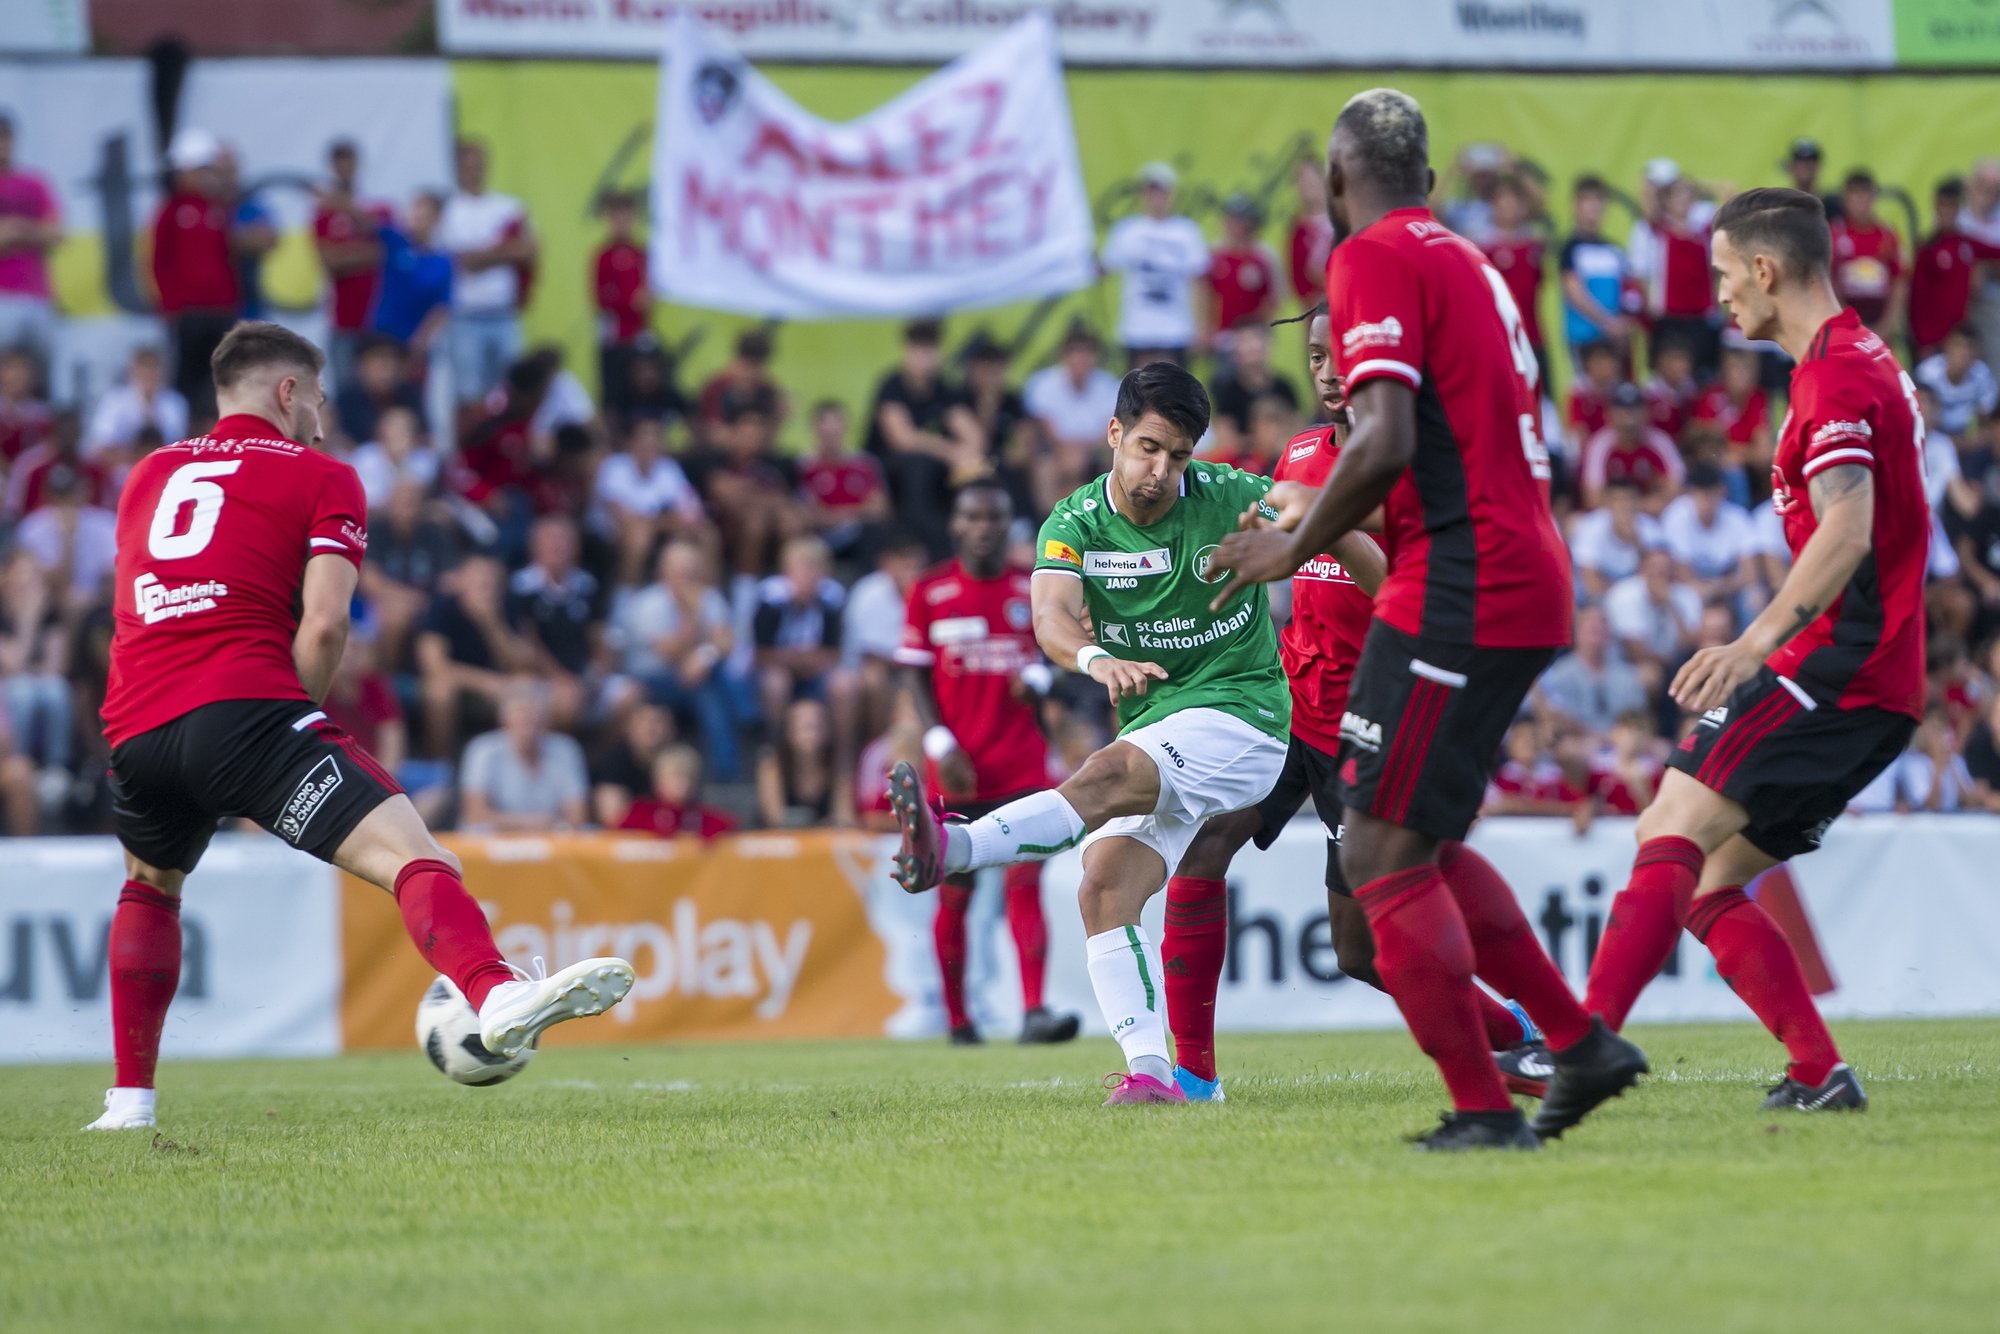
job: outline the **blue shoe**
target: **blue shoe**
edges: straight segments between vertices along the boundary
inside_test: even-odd
[[[1221,1079],[1205,1080],[1176,1065],[1173,1071],[1173,1079],[1189,1102],[1222,1102],[1226,1101]]]
[[[1515,1016],[1521,1025],[1523,1033],[1519,1043],[1524,1044],[1542,1041],[1543,1035],[1524,1009],[1516,1002],[1509,1000],[1504,1002],[1504,1007]]]

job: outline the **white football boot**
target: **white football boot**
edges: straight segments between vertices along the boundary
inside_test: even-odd
[[[519,980],[499,984],[487,996],[478,1013],[481,1040],[490,1052],[511,1059],[534,1044],[546,1029],[565,1020],[602,1014],[623,999],[634,985],[635,973],[631,963],[611,956],[586,959],[547,976],[544,961],[537,956],[535,976],[515,967]]]
[[[112,1131],[155,1128],[156,1122],[156,1090],[149,1088],[112,1088],[105,1094],[105,1111],[99,1118],[84,1127],[84,1131]]]

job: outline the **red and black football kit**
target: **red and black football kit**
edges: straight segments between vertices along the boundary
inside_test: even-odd
[[[366,546],[366,506],[352,467],[290,440],[257,417],[225,417],[209,435],[162,447],[136,463],[124,486],[118,511],[114,628],[103,720],[110,755],[114,824],[123,845],[149,865],[186,872],[195,868],[219,819],[244,816],[300,848],[326,860],[367,813],[402,789],[306,694],[292,657],[302,576],[311,557],[331,554],[360,566]]]

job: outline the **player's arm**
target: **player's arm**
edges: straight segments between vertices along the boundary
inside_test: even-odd
[[[306,564],[301,590],[301,611],[293,642],[293,657],[301,683],[311,699],[318,703],[325,698],[342,655],[349,630],[351,605],[358,579],[357,566],[345,555],[325,554],[312,557]]]
[[[1670,692],[1683,709],[1700,714],[1725,702],[1731,693],[1754,675],[1761,662],[1824,613],[1841,594],[1872,548],[1874,501],[1873,469],[1857,462],[1823,467],[1809,481],[1810,501],[1819,524],[1766,608],[1734,643],[1700,650],[1685,664],[1675,678]]]
[[[1360,589],[1371,598],[1375,596],[1387,575],[1386,556],[1377,543],[1364,532],[1356,531],[1343,536],[1331,546],[1329,553],[1335,557]]]
[[[1035,635],[1041,648],[1055,664],[1069,666],[1105,686],[1114,704],[1123,696],[1144,696],[1151,680],[1168,680],[1168,673],[1156,663],[1118,659],[1098,645],[1085,624],[1086,609],[1081,576],[1054,570],[1037,570],[1031,581],[1031,602]]]

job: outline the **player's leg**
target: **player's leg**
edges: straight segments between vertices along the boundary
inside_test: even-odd
[[[1136,837],[1110,836],[1095,840],[1084,850],[1079,902],[1086,934],[1086,960],[1094,993],[1111,1035],[1124,1052],[1128,1073],[1106,1103],[1187,1101],[1172,1081],[1159,950],[1140,923],[1141,909],[1166,880],[1167,862],[1161,851]],[[1147,818],[1129,821],[1134,825],[1157,823]]]
[[[891,769],[889,793],[904,844],[896,859],[895,877],[907,892],[919,893],[933,886],[946,875],[1050,857],[1081,842],[1085,835],[1117,817],[1151,814],[1161,798],[1160,771],[1150,755],[1123,739],[1096,752],[1061,787],[1020,797],[969,823],[949,825],[928,805],[915,767],[903,761]]]
[[[1215,1006],[1227,944],[1226,874],[1235,854],[1265,827],[1271,798],[1265,805],[1218,816],[1205,822],[1168,882],[1164,932],[1161,943],[1165,995],[1175,1058],[1174,1078],[1184,1092],[1196,1100],[1220,1100],[1214,1048]],[[1282,802],[1278,789],[1272,796]]]
[[[1044,995],[1048,938],[1047,923],[1043,908],[1040,863],[1030,862],[1010,866],[1003,869],[1004,911],[1016,951],[1024,1009],[1023,1025],[1018,1040],[1024,1044],[1052,1044],[1072,1041],[1079,1033],[1080,1019],[1075,1013],[1058,1014],[1046,1006]]]
[[[964,975],[967,957],[967,915],[974,887],[974,877],[970,872],[947,877],[938,887],[939,898],[933,922],[933,940],[940,973],[942,996],[946,1011],[949,1041],[954,1045],[975,1045],[982,1040],[971,1022],[966,1005]]]
[[[1590,1020],[1534,934],[1510,885],[1484,857],[1460,841],[1449,841],[1439,848],[1439,868],[1466,922],[1475,955],[1475,971],[1480,980],[1520,1004],[1553,1049],[1564,1049],[1581,1041],[1590,1033]],[[1506,1008],[1481,991],[1490,1045],[1503,1050],[1515,1043],[1491,1041],[1494,1020],[1504,1019],[1500,1030],[1519,1024]]]

